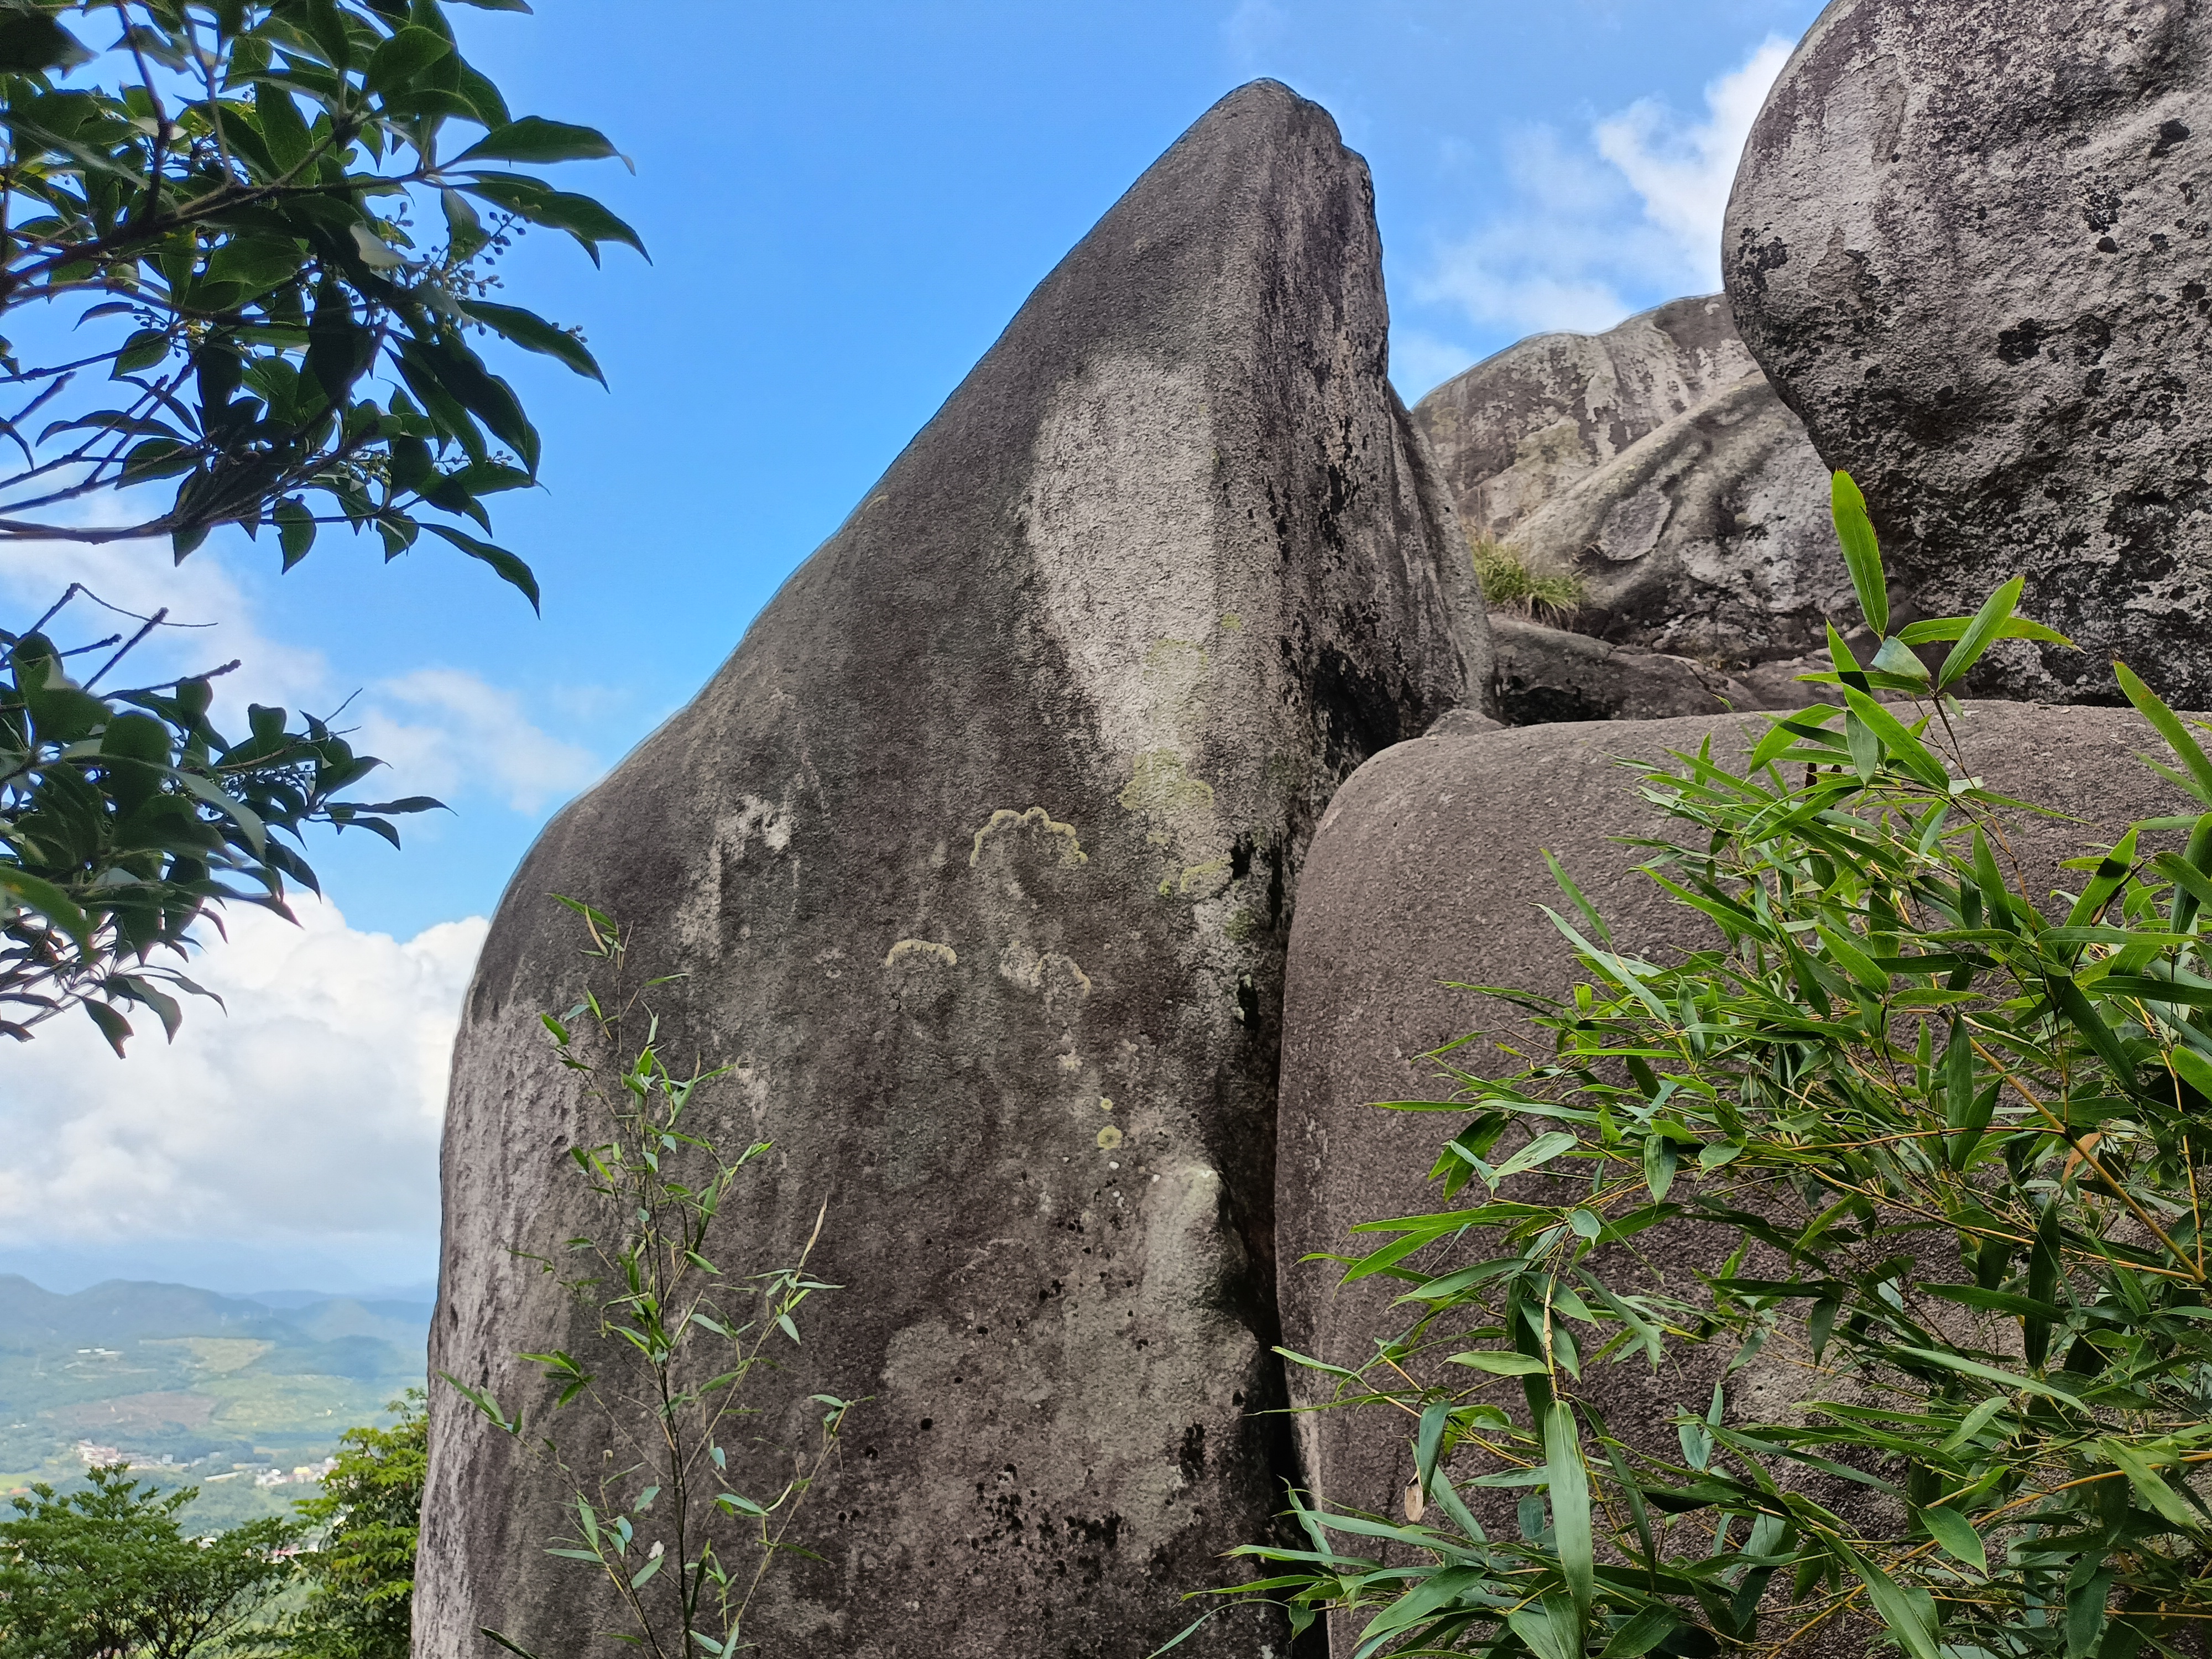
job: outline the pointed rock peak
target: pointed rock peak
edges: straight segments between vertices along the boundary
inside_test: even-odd
[[[685,973],[659,1005],[665,1042],[734,1070],[692,1109],[701,1133],[776,1151],[722,1208],[732,1273],[789,1260],[830,1199],[816,1272],[853,1290],[809,1303],[804,1354],[757,1388],[763,1425],[799,1424],[809,1393],[869,1397],[851,1421],[858,1447],[811,1494],[787,1574],[745,1626],[763,1650],[799,1659],[880,1648],[958,1659],[1060,1654],[1076,1631],[1111,1631],[1117,1651],[1148,1652],[1189,1622],[1182,1595],[1218,1582],[1222,1553],[1264,1534],[1288,1469],[1266,1413],[1284,1397],[1273,1344],[1272,1128],[1283,961],[1306,840],[1342,776],[1487,684],[1488,638],[1451,504],[1384,373],[1387,319],[1367,174],[1319,108],[1267,82],[1233,93],[1154,166],[1036,289],[997,343],[840,529],[792,576],[701,696],[546,830],[493,922],[459,1040],[444,1158],[446,1249],[434,1364],[539,1417],[544,1387],[517,1352],[563,1348],[594,1367],[625,1363],[514,1249],[550,1254],[577,1230],[577,1190],[548,1157],[582,1109],[534,1024],[578,1000],[575,935],[544,893],[585,898],[635,928],[647,973]],[[560,1528],[560,1481],[441,1395],[416,1607],[424,1652],[472,1651],[486,1626],[537,1651],[561,1651],[598,1617],[586,1582],[549,1574],[536,1546]],[[1208,1628],[1223,1652],[1288,1644],[1254,1611]],[[790,1465],[732,1449],[735,1490],[772,1491]],[[1017,1559],[1020,1595],[977,1595]]]

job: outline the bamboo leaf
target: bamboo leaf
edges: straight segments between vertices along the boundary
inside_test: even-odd
[[[1579,1651],[1580,1626],[1588,1621],[1595,1595],[1595,1561],[1589,1489],[1580,1449],[1578,1428],[1570,1403],[1561,1401],[1554,1402],[1547,1419],[1545,1438],[1547,1472],[1556,1545],[1577,1621],[1577,1640]]]

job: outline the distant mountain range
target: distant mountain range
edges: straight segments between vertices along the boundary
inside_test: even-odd
[[[152,1479],[201,1485],[197,1516],[220,1523],[289,1507],[294,1468],[319,1462],[348,1428],[382,1419],[387,1401],[425,1380],[430,1298],[332,1297],[300,1291],[241,1297],[179,1285],[112,1279],[67,1295],[47,1291],[21,1275],[0,1274],[0,1492],[36,1480],[59,1482],[82,1476],[88,1459],[119,1454]]]
[[[287,1346],[302,1337],[317,1341],[366,1335],[397,1344],[425,1346],[433,1305],[430,1299],[363,1298],[306,1291],[277,1291],[237,1297],[179,1285],[113,1279],[70,1294],[50,1293],[21,1275],[0,1274],[0,1352],[68,1343],[108,1344],[145,1338],[223,1337],[258,1338]]]

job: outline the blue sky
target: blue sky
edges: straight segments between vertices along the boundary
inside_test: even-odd
[[[1784,52],[1819,10],[1805,0],[1175,0],[1175,3],[848,3],[830,8],[667,0],[649,10],[601,0],[538,0],[535,17],[455,11],[471,55],[525,111],[599,125],[634,161],[568,170],[641,230],[653,262],[612,249],[599,271],[571,245],[527,241],[508,266],[509,297],[584,329],[611,390],[519,353],[504,364],[544,432],[544,490],[501,498],[498,537],[535,564],[546,592],[543,619],[473,564],[427,552],[385,568],[366,547],[329,539],[281,580],[270,550],[217,539],[174,574],[152,549],[0,568],[0,591],[18,604],[65,569],[222,625],[212,650],[248,659],[240,689],[319,709],[356,691],[365,742],[395,762],[392,787],[441,793],[457,812],[420,827],[399,856],[361,836],[315,849],[337,907],[314,937],[246,940],[239,963],[305,999],[283,1034],[239,1018],[99,1071],[59,1032],[0,1080],[0,1129],[50,1150],[0,1182],[0,1262],[60,1283],[113,1272],[254,1287],[307,1276],[381,1284],[421,1277],[433,1260],[436,1076],[477,927],[541,822],[706,679],[775,587],[836,525],[995,337],[1032,287],[1141,171],[1218,96],[1266,74],[1325,104],[1374,170],[1394,320],[1394,374],[1409,400],[1478,357],[1545,327],[1600,328],[1661,300],[1717,286],[1718,209],[1742,129]],[[349,1079],[319,1074],[311,1056],[359,1042]],[[175,1093],[177,1111],[131,1119],[125,1105]]]

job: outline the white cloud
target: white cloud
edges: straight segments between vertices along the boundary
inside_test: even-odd
[[[350,928],[337,908],[304,896],[294,902],[301,927],[245,906],[227,912],[229,941],[217,941],[188,971],[225,998],[229,1012],[191,997],[176,1042],[166,1045],[152,1017],[138,1018],[128,1060],[118,1060],[82,1016],[59,1016],[7,1057],[0,1090],[0,1130],[10,1151],[0,1170],[0,1243],[51,1249],[219,1241],[267,1251],[277,1261],[288,1249],[354,1250],[367,1259],[426,1265],[433,1258],[437,1224],[436,1161],[450,1052],[465,988],[488,925],[481,917],[438,925],[406,941]]]
[[[1220,24],[1224,45],[1231,61],[1243,75],[1256,73],[1262,62],[1282,44],[1290,29],[1290,20],[1274,0],[1241,0]]]
[[[101,687],[151,684],[238,659],[239,670],[216,679],[217,726],[235,734],[243,729],[245,705],[253,701],[330,715],[356,689],[341,682],[321,652],[276,641],[260,629],[252,600],[212,544],[177,566],[157,544],[39,544],[0,546],[0,598],[25,621],[45,611],[74,580],[121,610],[149,617],[165,606],[179,627],[157,629]],[[378,682],[349,704],[338,723],[360,752],[379,755],[389,766],[365,786],[377,798],[422,793],[447,799],[477,791],[520,813],[533,814],[592,781],[601,769],[591,754],[533,723],[520,696],[464,669],[426,665]],[[79,599],[52,629],[61,643],[135,630],[137,625]]]
[[[293,706],[327,690],[330,666],[319,651],[284,644],[261,633],[250,600],[217,553],[208,548],[177,566],[160,545],[143,542],[97,544],[43,543],[0,544],[0,592],[25,623],[43,613],[76,581],[107,604],[143,617],[167,608],[173,626],[155,630],[102,685],[104,689],[148,684],[239,660],[240,669],[216,680],[218,718],[237,722],[248,701]],[[50,627],[59,644],[135,632],[138,624],[79,597]]]
[[[1741,67],[1711,82],[1705,90],[1708,119],[1686,127],[1666,106],[1647,98],[1597,125],[1593,136],[1597,149],[1643,198],[1646,219],[1674,242],[1684,268],[1695,271],[1705,289],[1719,287],[1719,235],[1729,191],[1749,130],[1791,50],[1786,43],[1770,36]]]
[[[1688,121],[1656,100],[1644,100],[1594,123],[1584,143],[1567,143],[1550,127],[1527,128],[1508,138],[1504,161],[1514,206],[1464,237],[1443,246],[1415,287],[1418,298],[1455,305],[1480,327],[1539,331],[1602,331],[1645,305],[1680,294],[1713,291],[1719,287],[1719,240],[1728,191],[1749,127],[1790,51],[1787,44],[1770,37],[1743,64],[1707,84],[1704,120]]]
[[[1474,353],[1454,343],[1415,329],[1393,328],[1389,341],[1391,380],[1402,388],[1415,388],[1415,396],[1459,373],[1475,361]]]
[[[519,812],[532,813],[579,790],[599,774],[599,763],[587,751],[548,733],[529,720],[520,696],[463,670],[424,667],[380,683],[359,726],[358,748],[386,759],[398,789],[448,797],[465,787],[489,788]],[[426,718],[410,721],[389,712],[393,704]]]

